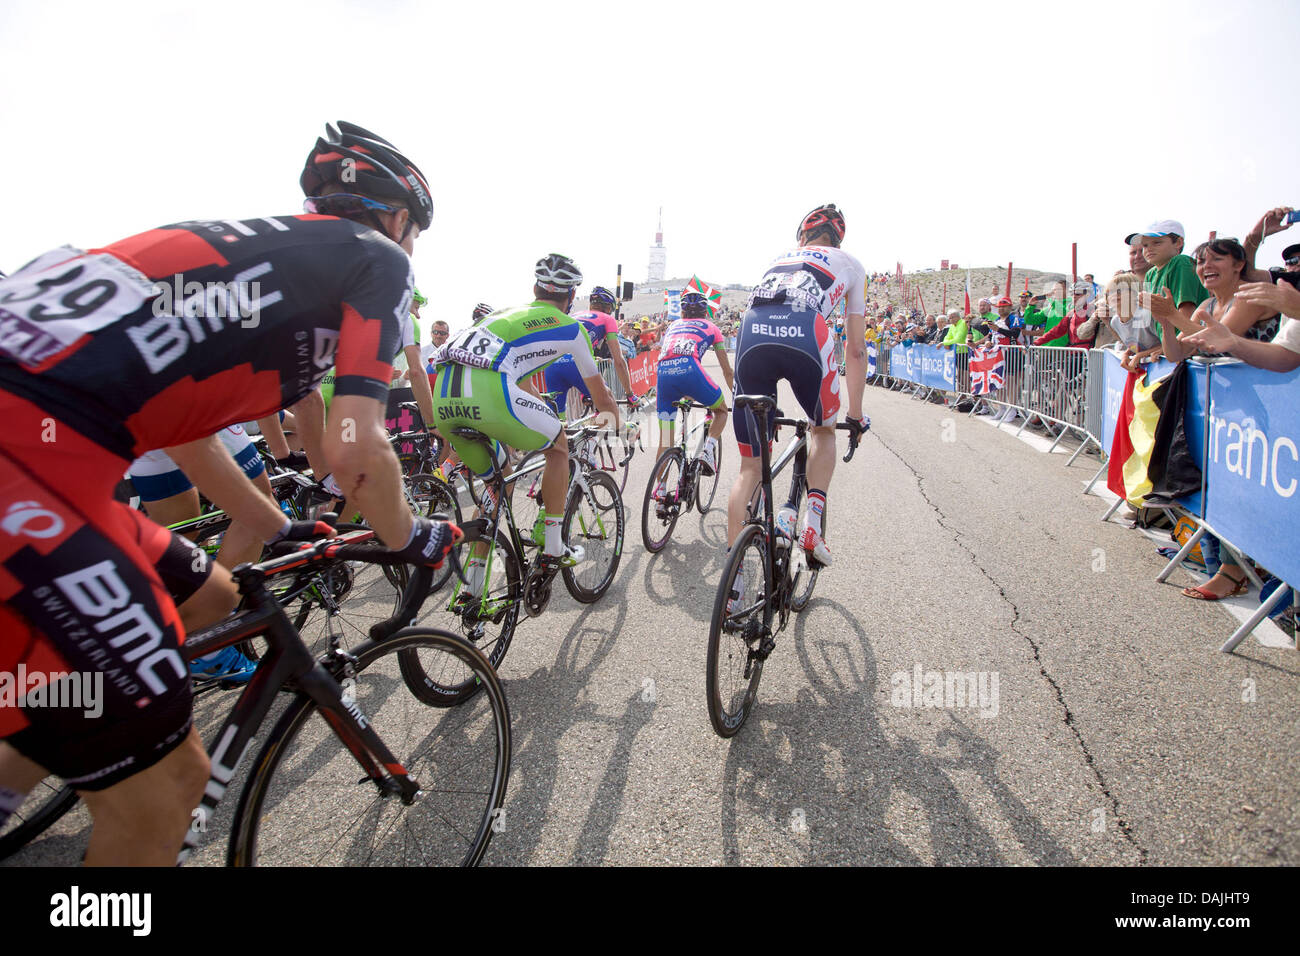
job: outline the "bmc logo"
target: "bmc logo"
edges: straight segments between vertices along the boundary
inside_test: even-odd
[[[54,583],[77,610],[88,617],[97,619],[93,627],[99,634],[107,636],[111,647],[136,646],[122,655],[127,663],[134,663],[137,676],[155,694],[163,693],[167,686],[153,673],[161,666],[168,665],[179,679],[187,673],[177,648],[161,646],[165,633],[150,617],[139,602],[129,603],[130,591],[120,577],[112,561],[105,560],[84,569],[55,578]]]
[[[64,521],[58,514],[44,509],[35,501],[22,501],[11,505],[0,523],[0,527],[7,533],[15,536],[19,534],[39,539],[45,539],[57,536],[64,530]]]

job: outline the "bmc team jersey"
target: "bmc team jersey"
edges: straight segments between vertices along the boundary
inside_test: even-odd
[[[807,246],[793,249],[781,255],[768,266],[762,278],[751,294],[750,306],[787,304],[793,310],[809,310],[824,316],[830,315],[842,299],[846,299],[846,314],[863,314],[865,309],[865,269],[854,256],[838,248],[821,246]]]
[[[659,419],[664,422],[672,422],[677,414],[673,403],[682,399],[689,399],[712,408],[722,397],[721,390],[705,371],[700,362],[707,349],[722,347],[723,337],[717,326],[708,320],[693,318],[680,318],[673,321],[666,330],[657,365],[657,386],[656,409]]]
[[[155,229],[88,253],[65,248],[46,254],[0,283],[0,390],[23,397],[122,459],[209,436],[227,425],[263,417],[303,398],[335,363],[339,367],[334,393],[386,400],[392,361],[401,342],[413,285],[410,261],[401,248],[369,227],[333,217],[298,215],[239,221],[187,222]]]
[[[545,370],[545,391],[562,393],[571,388],[578,388],[583,395],[590,399],[590,394],[573,358],[567,354],[556,361]],[[594,311],[583,311],[572,317],[582,324],[587,331],[593,354],[598,347],[608,341],[616,341],[618,333],[616,320],[610,314]]]
[[[492,314],[470,328],[453,336],[433,357],[436,367],[432,387],[436,425],[465,463],[479,475],[491,474],[492,458],[487,447],[452,434],[453,427],[471,427],[497,440],[493,452],[499,462],[503,460],[502,444],[522,451],[549,447],[562,428],[555,411],[519,386],[518,382],[565,356],[571,356],[581,378],[599,374],[585,326],[547,302],[537,301],[526,307]]]

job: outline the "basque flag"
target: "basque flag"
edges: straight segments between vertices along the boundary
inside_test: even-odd
[[[1004,386],[1004,364],[1003,350],[995,345],[975,348],[971,353],[969,361],[969,369],[972,392],[976,395],[988,394]]]

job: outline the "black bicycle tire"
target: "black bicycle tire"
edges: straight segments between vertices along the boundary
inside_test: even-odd
[[[497,814],[504,802],[511,759],[511,732],[509,711],[503,688],[494,670],[480,652],[465,640],[446,631],[418,627],[405,629],[381,642],[369,641],[356,649],[354,666],[358,674],[380,657],[392,654],[400,655],[405,651],[415,654],[416,648],[407,645],[418,643],[453,654],[474,671],[481,686],[486,692],[497,730],[497,759],[487,807],[460,865],[471,866],[479,863],[491,838]],[[232,826],[227,855],[227,866],[256,866],[258,832],[263,823],[262,805],[269,785],[288,750],[288,746],[319,706],[307,694],[298,693],[277,721],[253,764],[249,777],[241,793]],[[412,806],[418,806],[425,801],[418,800]],[[341,749],[342,741],[335,737]]]
[[[814,567],[805,557],[805,565],[800,574],[807,574],[807,580],[802,590],[796,591],[795,586],[799,581],[792,581],[791,600],[790,606],[792,611],[801,612],[806,608],[811,598],[822,566]],[[825,539],[828,526],[828,504],[824,504],[822,518],[823,539]],[[792,542],[792,546],[797,546],[797,542]],[[805,508],[808,502],[805,498]]]
[[[716,442],[714,472],[712,476],[704,476],[701,471],[697,470],[696,507],[701,515],[707,515],[715,498],[720,479],[722,463],[723,442]],[[709,487],[709,493],[706,501],[703,492],[703,487],[706,483]]]
[[[522,604],[524,574],[522,561],[515,553],[505,529],[498,528],[496,538],[498,557],[505,562],[507,593],[504,599],[510,602],[505,614],[502,631],[492,644],[490,651],[484,655],[494,670],[499,667],[507,652],[518,624],[519,614]],[[419,662],[418,654],[399,655],[399,665],[404,682],[415,696],[428,705],[438,707],[453,707],[465,702],[475,695],[479,688],[472,678],[453,684],[445,684],[432,679]],[[482,649],[463,635],[459,636],[482,654]]]
[[[588,472],[587,479],[593,488],[602,485],[607,486],[614,506],[607,510],[615,515],[615,539],[612,559],[601,583],[593,588],[588,588],[576,579],[578,570],[588,566],[589,561],[575,568],[563,567],[561,573],[567,590],[576,601],[587,604],[596,602],[607,592],[613,581],[620,563],[625,534],[625,516],[622,498],[616,483],[608,473],[601,471]],[[572,542],[571,529],[574,519],[586,498],[580,486],[571,485],[562,526],[565,542]]]
[[[653,512],[654,507],[653,492],[665,463],[670,459],[677,459],[679,472],[677,483],[680,486],[685,467],[684,455],[679,447],[673,447],[664,451],[657,460],[648,480],[643,500],[641,527],[643,543],[649,553],[656,554],[668,544],[680,514],[680,509],[674,515],[664,531],[662,539],[654,543],[650,531],[650,524],[652,517],[656,522],[659,520]]]
[[[743,726],[752,710],[763,668],[763,661],[754,661],[746,694],[738,711],[732,716],[723,707],[718,683],[723,640],[730,636],[722,629],[722,623],[726,618],[731,586],[753,538],[765,539],[765,532],[761,525],[751,523],[745,525],[731,549],[716,596],[710,623],[706,660],[706,704],[711,725],[716,733],[724,739],[734,736]],[[769,627],[772,619],[770,567],[761,539],[758,547],[762,558],[764,593],[768,599],[763,609],[764,625]]]
[[[48,797],[28,816],[17,826],[0,836],[0,860],[4,860],[30,842],[50,827],[70,811],[80,801],[77,792],[70,785],[64,784],[60,787],[52,790]]]

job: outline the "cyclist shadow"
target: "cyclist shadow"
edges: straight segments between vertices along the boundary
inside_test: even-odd
[[[525,678],[506,680],[514,731],[512,770],[505,825],[494,837],[489,860],[512,864],[562,861],[534,858],[556,816],[557,798],[563,761],[562,744],[570,730],[583,723],[591,726],[589,737],[603,742],[614,736],[609,762],[591,798],[571,863],[597,863],[604,857],[627,782],[627,771],[636,737],[653,715],[654,707],[642,702],[640,686],[629,698],[622,713],[615,715],[602,714],[591,690],[592,677],[609,656],[626,621],[628,604],[607,594],[600,602],[586,606],[561,639],[553,665],[538,668]],[[614,619],[591,617],[612,606],[617,609]],[[641,556],[633,555],[628,570],[633,571]]]
[[[725,554],[725,549],[701,539],[679,544],[675,538],[660,552],[650,557],[643,579],[645,593],[654,604],[673,609],[674,613],[686,613],[699,622],[707,624],[711,616],[718,580],[721,576]],[[663,587],[665,581],[673,586],[669,589]]]
[[[958,739],[963,752],[955,759],[937,758],[912,740],[886,730],[879,717],[875,658],[865,631],[849,609],[825,597],[812,602],[792,628],[796,654],[809,686],[798,691],[793,702],[777,703],[763,700],[763,682],[751,720],[731,742],[725,769],[721,823],[726,863],[746,863],[746,844],[751,833],[766,857],[784,833],[790,862],[851,864],[894,863],[920,866],[929,863],[913,845],[928,838],[936,865],[983,865],[1005,863],[995,839],[944,771],[972,769],[992,792],[1031,854],[1039,847],[1038,861],[1055,865],[1074,861],[996,776],[996,751],[977,738]],[[898,835],[897,815],[889,819],[891,805],[920,816],[907,832],[921,837],[910,844]],[[841,617],[843,625],[829,629],[823,624],[827,610]],[[813,635],[807,633],[813,612],[821,618]],[[781,664],[781,640],[769,664]],[[948,730],[935,741],[942,746],[956,732]]]

